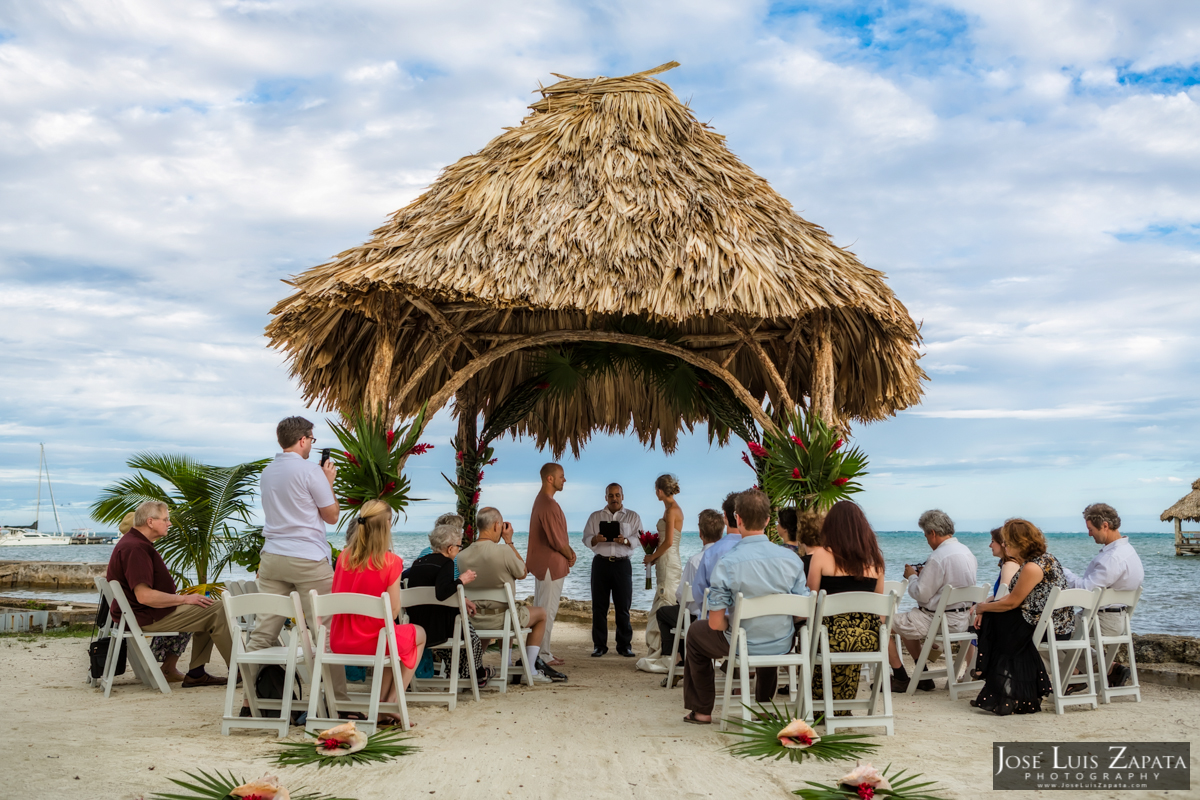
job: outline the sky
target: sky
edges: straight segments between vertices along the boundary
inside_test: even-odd
[[[871,462],[859,501],[880,530],[914,530],[921,510],[943,507],[963,530],[987,530],[1010,516],[1026,516],[1049,531],[1081,531],[1083,505],[1102,500],[1119,508],[1128,531],[1169,531],[1157,517],[1200,477],[1200,338],[1194,310],[1200,295],[1200,5],[1186,0],[959,0],[948,2],[524,2],[322,2],[97,0],[24,3],[0,2],[0,524],[23,524],[34,518],[39,444],[44,441],[64,529],[89,524],[87,507],[138,451],[186,453],[216,465],[271,456],[277,419],[301,413],[317,422],[318,447],[332,443],[323,409],[306,409],[281,353],[268,349],[262,332],[290,277],[360,242],[454,162],[521,120],[552,74],[616,76],[677,60],[683,65],[659,77],[804,216],[877,269],[922,327],[926,399],[892,419],[852,429]],[[670,456],[623,437],[596,437],[578,461],[566,456],[563,506],[573,531],[602,503],[605,483],[622,481],[628,504],[650,522],[660,515],[651,484],[660,471],[677,474],[689,530],[698,512],[753,482],[739,444],[712,449],[700,430]],[[547,453],[506,438],[484,480],[482,498],[522,527]],[[426,429],[434,450],[409,462],[417,502],[399,527],[421,531],[454,502],[441,473],[453,475],[452,422],[444,411]]]

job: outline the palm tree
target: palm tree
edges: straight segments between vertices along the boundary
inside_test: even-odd
[[[230,522],[238,521],[247,526],[251,521],[252,501],[260,474],[269,461],[265,459],[227,467],[205,465],[188,456],[143,452],[131,457],[126,465],[140,472],[106,488],[91,508],[93,518],[102,523],[115,524],[146,500],[162,501],[169,507],[172,525],[170,532],[155,543],[174,578],[186,587],[191,585],[193,576],[198,588],[215,583],[229,562],[230,548],[240,535]]]

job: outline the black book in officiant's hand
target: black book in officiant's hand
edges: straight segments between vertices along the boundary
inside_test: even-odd
[[[601,521],[599,524],[599,531],[598,535],[607,541],[614,542],[621,536],[620,523],[615,521]]]

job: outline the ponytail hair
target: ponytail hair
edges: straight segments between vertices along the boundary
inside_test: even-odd
[[[365,503],[359,511],[357,518],[357,528],[355,534],[343,552],[346,570],[357,571],[365,568],[377,570],[383,567],[386,554],[392,550],[391,531],[391,509],[383,500],[372,500]]]

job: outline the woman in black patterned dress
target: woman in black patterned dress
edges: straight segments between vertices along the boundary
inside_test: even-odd
[[[1006,553],[1023,564],[1009,584],[1009,593],[1000,599],[978,604],[976,610],[980,633],[978,639],[979,652],[974,677],[984,679],[985,685],[971,705],[1000,715],[1036,713],[1041,711],[1041,699],[1051,693],[1051,685],[1032,637],[1053,587],[1068,588],[1061,566],[1055,557],[1047,552],[1044,535],[1035,525],[1023,519],[1010,519],[1001,530]],[[1069,639],[1074,629],[1073,609],[1066,608],[1053,611],[1053,634],[1059,639]]]
[[[811,592],[825,591],[827,595],[853,591],[882,593],[884,585],[884,559],[875,534],[860,507],[851,501],[840,501],[831,508],[821,528],[821,546],[808,548],[812,558],[807,571],[807,584]],[[879,617],[870,614],[851,612],[825,618],[831,652],[865,652],[879,650]],[[861,664],[832,666],[831,685],[835,700],[850,700],[856,697],[859,683]],[[814,669],[812,691],[814,700],[824,699],[821,666]],[[850,711],[837,711],[838,716],[850,715]]]

